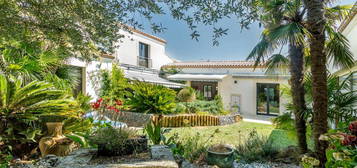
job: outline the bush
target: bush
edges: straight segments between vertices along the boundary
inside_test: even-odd
[[[257,131],[253,130],[249,135],[247,140],[242,143],[241,144],[236,146],[237,155],[239,160],[246,162],[263,161],[267,159],[271,159],[278,153],[278,149],[273,146],[273,142],[272,140],[268,140],[268,138],[263,136],[258,135]]]
[[[129,97],[128,103],[131,109],[137,112],[143,113],[162,114],[168,114],[173,113],[176,106],[175,101],[176,94],[173,90],[160,85],[156,85],[137,81],[133,83],[132,89],[133,87],[133,92]]]
[[[38,81],[34,81],[24,86],[20,80],[0,75],[0,100],[0,112],[0,140],[6,145],[0,146],[0,151],[12,154],[16,157],[22,157],[30,153],[32,149],[36,148],[38,144],[36,141],[40,139],[44,132],[41,123],[41,116],[57,116],[55,117],[63,116],[61,120],[72,117],[78,117],[79,108],[78,103],[68,96],[67,92],[63,90],[57,90],[52,84]]]
[[[290,130],[294,130],[295,128],[294,121],[291,117],[291,113],[284,113],[284,114],[272,119],[273,124],[274,124],[277,129]]]
[[[182,89],[181,89],[177,95],[177,98],[179,102],[192,102],[196,100],[196,94],[194,89],[190,87],[186,87]]]
[[[101,128],[96,131],[90,138],[90,140],[93,144],[102,145],[106,145],[104,146],[108,149],[116,149],[123,148],[125,147],[125,143],[129,138],[133,138],[137,136],[137,132],[135,130],[127,128],[122,128],[104,127],[106,128]]]
[[[202,161],[205,157],[207,153],[207,150],[211,141],[214,136],[220,130],[216,129],[211,135],[207,137],[203,137],[200,133],[195,133],[197,134],[193,136],[189,136],[182,139],[179,139],[178,135],[177,133],[173,135],[173,136],[168,139],[170,139],[169,144],[164,144],[169,146],[175,155],[179,155],[191,162],[198,162]]]
[[[185,102],[177,103],[176,110],[177,113],[194,113],[205,112],[207,113],[216,115],[224,113],[223,106],[221,106],[215,101],[203,101],[199,100],[201,101],[187,102],[187,103]],[[185,110],[183,111],[178,111],[180,110]]]

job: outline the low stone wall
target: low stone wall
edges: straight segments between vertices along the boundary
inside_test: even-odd
[[[163,126],[166,127],[172,127],[195,126],[208,126],[227,125],[235,123],[241,121],[242,119],[241,115],[237,114],[226,115],[222,116],[203,115],[187,114],[180,114],[176,115],[164,115],[162,118]],[[152,114],[148,114],[131,112],[122,112],[120,116],[119,116],[117,120],[125,123],[130,127],[141,127],[145,126],[148,122],[152,120],[156,121],[158,117]]]
[[[242,116],[238,114],[232,114],[230,115],[218,116],[219,121],[220,125],[228,125],[233,124],[242,120]]]
[[[127,124],[130,127],[142,127],[146,125],[151,119],[153,115],[151,114],[138,113],[132,112],[122,112],[118,118],[117,117],[117,121],[123,122]]]

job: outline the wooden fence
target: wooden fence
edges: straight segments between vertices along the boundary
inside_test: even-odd
[[[152,120],[156,123],[160,121],[163,127],[176,127],[195,126],[215,126],[220,125],[219,119],[217,116],[207,115],[176,115],[174,116],[152,116]]]

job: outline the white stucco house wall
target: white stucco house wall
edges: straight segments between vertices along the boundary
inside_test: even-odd
[[[260,65],[255,68],[253,61],[198,61],[196,62],[176,62],[165,65],[164,68],[174,68],[179,70],[180,72],[176,74],[168,76],[168,79],[179,81],[186,81],[186,85],[190,86],[199,91],[208,99],[212,99],[216,95],[221,95],[225,109],[234,112],[238,112],[244,116],[271,115],[278,115],[284,113],[287,101],[282,94],[280,88],[288,84],[289,75],[266,75],[264,65]]]
[[[132,28],[130,32],[122,30],[119,33],[124,36],[117,42],[115,52],[111,55],[106,54],[101,56],[97,61],[86,62],[73,58],[67,60],[67,64],[72,66],[81,72],[80,87],[79,85],[78,90],[91,96],[94,100],[98,98],[98,81],[95,74],[101,69],[106,69],[110,70],[114,61],[119,63],[124,72],[126,77],[130,79],[143,81],[162,85],[173,88],[180,88],[184,86],[183,84],[175,83],[160,77],[159,74],[160,67],[174,61],[165,53],[166,41],[160,38]]]

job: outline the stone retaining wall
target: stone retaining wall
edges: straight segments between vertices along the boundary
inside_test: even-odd
[[[219,121],[220,125],[228,125],[233,124],[242,120],[242,116],[238,114],[232,114],[230,115],[218,116]]]
[[[151,114],[138,113],[132,112],[122,112],[118,118],[117,120],[121,122],[127,123],[126,124],[130,127],[142,127],[146,125],[151,119],[153,115]]]
[[[212,117],[217,118],[217,122],[207,122],[202,120],[203,125],[202,123],[201,125],[201,119],[198,118],[206,119],[205,118],[205,117],[193,114],[186,114],[180,115],[164,115],[164,118],[170,118],[172,119],[177,118],[183,121],[183,119],[187,118],[187,122],[188,121],[192,122],[192,124],[185,124],[188,126],[206,126],[227,125],[232,124],[242,120],[242,118],[239,114],[235,114],[219,116],[211,116],[212,119]],[[122,112],[120,116],[118,117],[118,121],[126,123],[129,127],[142,127],[146,125],[151,119],[155,119],[156,118],[153,114],[149,114],[130,112]],[[183,125],[175,122],[175,124],[172,124],[166,123],[165,127],[179,127]],[[189,116],[197,116],[195,117],[187,117]],[[207,115],[206,118],[210,118]],[[195,120],[197,117],[198,121]]]

